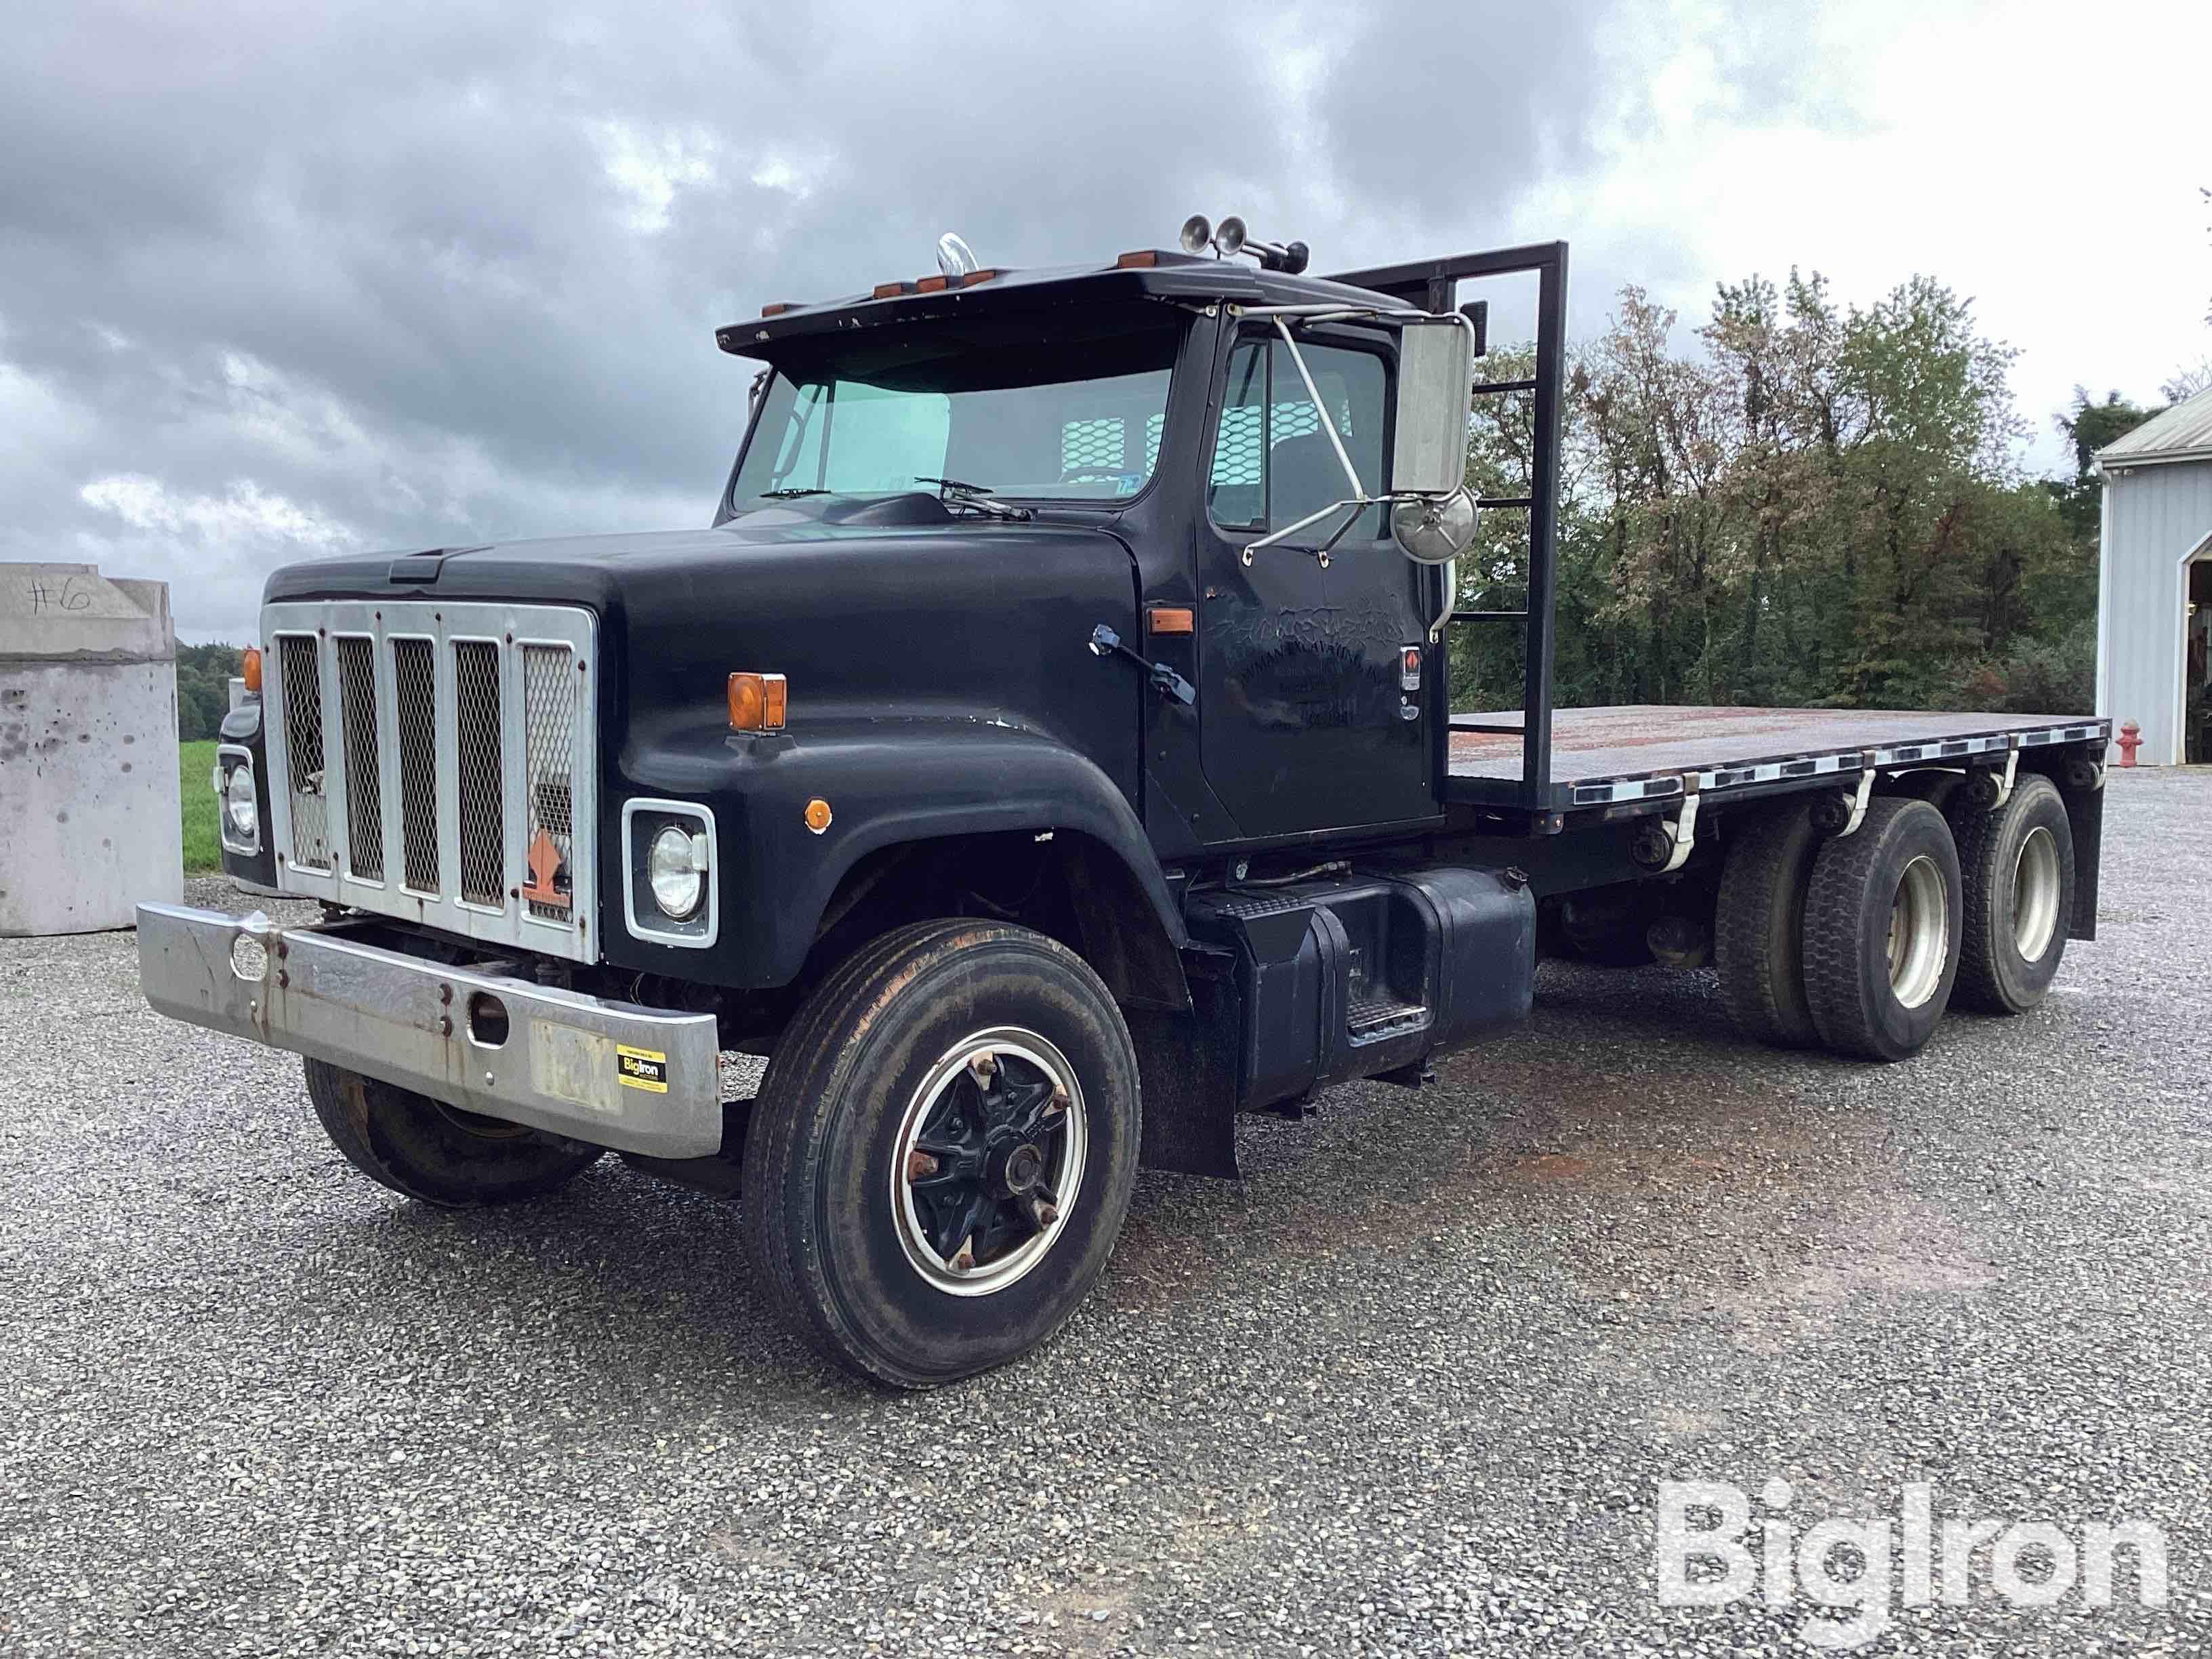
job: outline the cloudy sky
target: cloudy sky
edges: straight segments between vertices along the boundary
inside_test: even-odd
[[[928,271],[936,233],[958,228],[988,264],[1059,263],[1169,240],[1185,213],[1241,211],[1261,234],[1307,239],[1321,270],[1563,235],[1574,244],[1574,327],[1589,331],[1630,281],[1699,318],[1717,279],[1817,267],[1858,301],[1924,270],[1975,296],[1985,330],[2021,348],[2014,392],[2044,435],[2022,459],[2040,471],[2059,464],[2048,419],[2077,380],[2141,397],[2212,349],[2211,132],[2202,117],[2212,9],[2196,0],[1970,3],[1966,0],[1271,0],[774,4],[386,3],[371,6],[38,0],[12,15],[0,94],[0,559],[60,558],[170,580],[181,636],[246,638],[269,568],[331,552],[704,521],[738,435],[749,367],[714,349],[711,330],[772,300],[815,297]]]

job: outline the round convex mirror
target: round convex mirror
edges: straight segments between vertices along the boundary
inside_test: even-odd
[[[1478,507],[1471,493],[1462,487],[1444,495],[1400,498],[1390,510],[1390,529],[1395,540],[1407,557],[1425,565],[1441,565],[1464,554],[1474,540],[1478,519]]]

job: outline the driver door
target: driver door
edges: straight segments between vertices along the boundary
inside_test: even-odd
[[[1388,533],[1385,507],[1342,508],[1286,541],[1246,552],[1253,542],[1352,493],[1316,406],[1286,345],[1271,331],[1249,325],[1233,340],[1210,452],[1198,541],[1200,753],[1207,782],[1247,839],[1419,820],[1437,812],[1427,694],[1424,570],[1401,555]],[[1384,487],[1394,381],[1386,336],[1341,327],[1300,345],[1304,359],[1361,482],[1370,494]],[[1316,554],[1334,536],[1326,566]]]

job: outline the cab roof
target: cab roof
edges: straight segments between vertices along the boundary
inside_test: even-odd
[[[1106,305],[1145,299],[1194,304],[1297,305],[1334,301],[1364,306],[1399,306],[1389,295],[1324,278],[1262,270],[1244,262],[1162,250],[1140,250],[1105,265],[987,269],[959,277],[931,276],[886,283],[866,293],[812,303],[771,305],[758,319],[723,326],[715,334],[720,349],[735,355],[774,358],[781,344],[864,328],[1023,310]]]

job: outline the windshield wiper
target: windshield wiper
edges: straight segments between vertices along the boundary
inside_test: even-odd
[[[915,482],[936,483],[940,486],[940,499],[949,507],[967,507],[986,514],[1018,521],[1026,521],[1034,517],[1030,510],[999,501],[989,495],[988,487],[945,477],[915,474]]]
[[[765,500],[782,500],[824,495],[834,493],[827,489],[816,488],[784,488],[761,492],[758,498]]]

